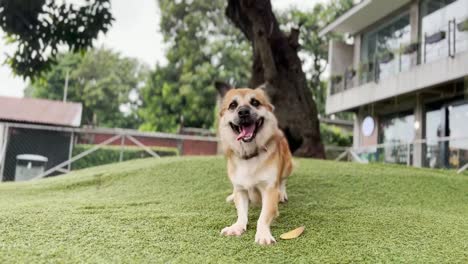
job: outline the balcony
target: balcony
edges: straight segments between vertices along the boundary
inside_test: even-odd
[[[423,31],[424,33],[419,42],[402,45],[396,50],[387,50],[374,55],[372,61],[361,61],[358,67],[345,67],[337,74],[331,76],[330,85],[330,95],[327,100],[326,110],[329,114],[352,109],[361,105],[367,104],[453,80],[465,77],[468,73],[468,16],[460,19],[453,18],[441,27],[432,27]],[[352,64],[348,58],[347,63]]]

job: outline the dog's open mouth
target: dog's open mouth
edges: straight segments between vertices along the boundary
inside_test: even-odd
[[[264,122],[264,117],[260,118],[255,122],[247,124],[248,123],[244,124],[235,125],[231,122],[229,123],[234,132],[238,134],[237,138],[235,138],[239,141],[241,140],[244,142],[251,142],[255,137],[257,133],[262,126]]]

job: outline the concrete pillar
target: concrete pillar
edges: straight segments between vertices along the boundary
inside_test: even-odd
[[[416,102],[414,111],[415,129],[415,136],[414,140],[416,141],[425,139],[425,133],[426,135],[425,126],[425,110],[423,97],[419,94],[416,94]],[[426,144],[417,143],[413,145],[413,166],[420,167],[424,166],[424,160],[425,156]]]
[[[333,39],[331,39],[329,40],[328,53],[329,57],[328,58],[329,62],[332,62],[335,55],[333,52]],[[332,87],[332,82],[333,81],[329,80],[327,86],[327,97],[328,99],[331,95]],[[333,76],[335,73],[332,63],[329,63],[330,67],[330,76]]]
[[[359,111],[354,114],[354,118],[353,135],[353,148],[357,148],[360,147],[360,136],[361,120],[360,111]]]
[[[331,76],[336,75],[340,75],[344,74],[349,67],[354,65],[354,45],[349,45],[342,41],[338,40],[330,40],[329,47],[329,58],[330,74]]]
[[[360,67],[361,59],[361,45],[362,35],[360,34],[354,36],[354,49],[353,53],[354,53],[353,63],[353,67],[356,71],[357,72],[357,76],[358,77],[354,78],[355,84],[353,85],[358,86],[359,86],[360,82],[359,73],[358,71]]]
[[[412,2],[410,8],[410,26],[411,42],[415,42],[419,41],[419,21],[420,13],[419,6],[419,2],[420,1],[416,0]]]
[[[420,9],[419,0],[415,0],[411,2],[410,11],[410,38],[411,43],[418,43],[420,40],[420,24]],[[417,52],[412,55],[411,60],[411,65],[413,66],[418,64],[418,53],[420,52]]]
[[[425,115],[424,102],[423,98],[420,94],[416,94],[416,102],[414,111],[415,123],[415,141],[425,139]],[[419,0],[413,0],[410,7],[410,25],[411,43],[418,43],[420,40],[420,7]],[[413,145],[413,166],[418,167],[422,167],[424,163],[426,144],[417,143]],[[419,52],[416,53],[411,56],[411,65],[413,66],[418,64],[418,56]]]

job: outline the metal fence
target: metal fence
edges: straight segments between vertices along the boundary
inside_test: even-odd
[[[468,169],[468,137],[439,137],[441,138],[431,139],[416,140],[412,142],[398,142],[381,144],[355,148],[349,148],[336,158],[336,160],[342,160],[353,161],[361,163],[388,163],[431,168],[456,169],[459,174]]]
[[[213,137],[150,132],[142,132],[134,130],[122,129],[88,128],[74,128],[12,123],[0,123],[0,176],[2,181],[28,180],[42,178],[70,172],[70,171],[100,165],[140,158],[182,155],[215,155],[217,151],[217,138]]]
[[[0,122],[0,181],[12,181],[38,179],[67,173],[74,170],[135,159],[150,157],[156,157],[182,155],[218,155],[218,138],[211,136],[200,136],[138,131],[125,129],[91,128],[76,128]],[[347,147],[325,146],[327,159],[336,159]],[[188,131],[193,134],[198,131]]]

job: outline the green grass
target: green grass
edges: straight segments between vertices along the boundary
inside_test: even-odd
[[[255,222],[259,214],[259,208],[250,209],[248,231],[240,238],[219,236],[219,230],[235,221],[235,208],[224,201],[231,189],[225,170],[225,161],[221,158],[176,158],[138,160],[79,171],[66,176],[25,183],[12,183],[0,184],[0,263],[77,262],[122,262],[227,263],[231,262],[258,263],[402,262],[413,263],[468,262],[468,176],[445,171],[418,169],[386,165],[363,165],[310,160],[298,160],[298,167],[289,181],[289,203],[280,206],[281,215],[272,226],[273,235],[277,238],[282,233],[302,225],[307,226],[304,234],[296,240],[280,241],[270,248],[254,245]]]

